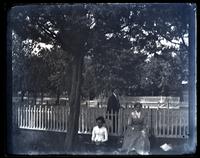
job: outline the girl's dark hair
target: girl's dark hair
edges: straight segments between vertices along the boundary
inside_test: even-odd
[[[101,123],[105,123],[105,121],[104,117],[101,116],[97,118],[96,119],[97,122],[99,120],[103,122]]]
[[[142,104],[138,102],[137,101],[134,105],[134,109],[136,106],[140,106],[140,108],[142,108]]]

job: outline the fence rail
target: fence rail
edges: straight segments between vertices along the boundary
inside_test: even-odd
[[[36,106],[38,105],[30,106],[25,105],[17,107],[17,124],[19,128],[28,129],[43,130],[61,132],[67,132],[68,126],[68,117],[70,112],[68,107],[62,106]],[[148,106],[144,106],[144,110],[147,115],[147,124],[149,131],[149,133],[157,137],[188,138],[188,108],[180,109],[172,109],[168,108],[162,109],[151,109],[150,110]],[[106,119],[106,124],[108,131],[110,135],[122,136],[127,128],[128,119],[129,115],[132,110],[131,108],[121,109],[118,114],[111,111],[111,115],[106,113],[106,108],[92,108],[84,107],[80,109],[79,122],[79,127],[78,132],[87,134],[91,132],[93,127],[96,123],[96,118],[99,116],[104,116]]]

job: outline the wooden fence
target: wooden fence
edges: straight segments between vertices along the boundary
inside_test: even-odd
[[[43,130],[61,132],[67,132],[68,124],[69,108],[62,106],[34,106],[28,105],[30,106],[19,106],[17,109],[17,124],[19,128],[28,129]],[[147,105],[143,108],[147,115],[147,124],[149,131],[149,133],[157,137],[176,138],[188,138],[188,108],[180,109],[172,109],[168,108],[158,109],[149,109]],[[133,108],[120,109],[119,114],[112,112],[109,116],[106,112],[106,108],[92,108],[84,107],[80,109],[79,124],[79,128],[78,132],[87,134],[91,132],[93,127],[96,123],[96,118],[99,116],[104,116],[106,119],[106,126],[110,135],[123,136],[124,133],[127,127],[128,119],[129,115]],[[115,130],[113,127],[113,121],[115,124]],[[112,120],[115,119],[115,121]]]

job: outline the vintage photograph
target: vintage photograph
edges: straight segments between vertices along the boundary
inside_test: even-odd
[[[191,3],[123,3],[69,4],[34,4],[18,5],[11,7],[8,16],[8,54],[11,58],[12,92],[11,118],[9,127],[9,153],[16,155],[176,155],[195,154],[197,142],[196,121],[196,21],[196,5]]]

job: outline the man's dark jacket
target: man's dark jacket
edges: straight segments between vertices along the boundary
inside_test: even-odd
[[[114,112],[119,112],[120,106],[119,100],[113,95],[115,94],[113,94],[109,97],[107,107],[107,112],[109,112],[110,113],[112,109],[113,111]]]

